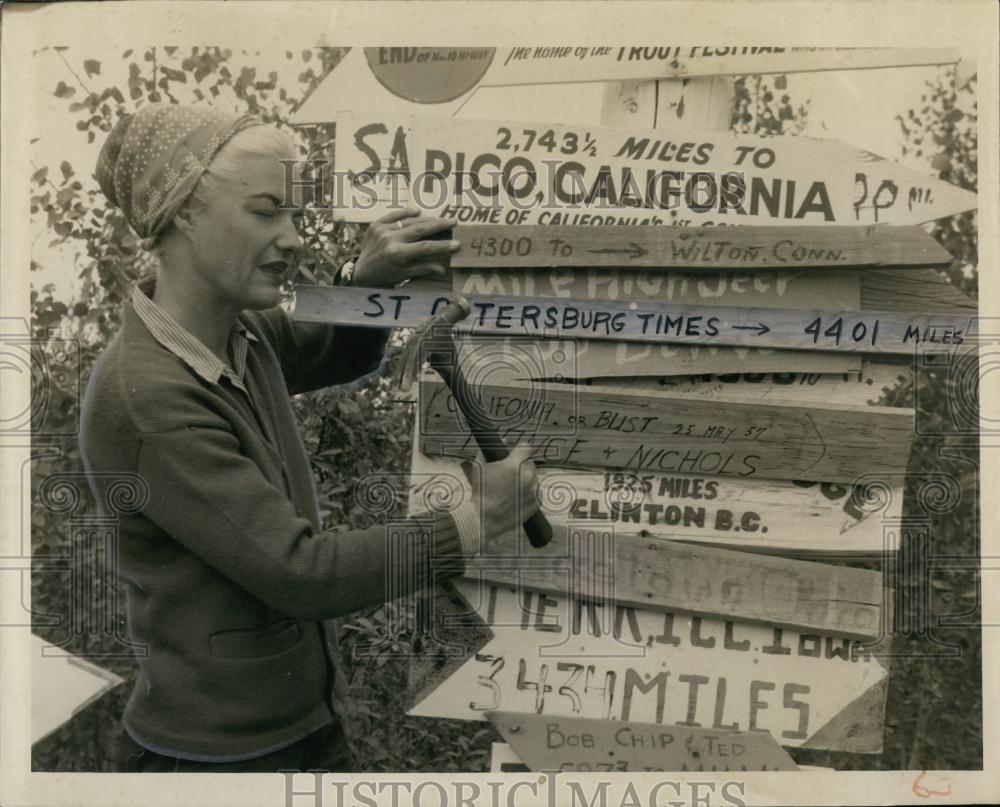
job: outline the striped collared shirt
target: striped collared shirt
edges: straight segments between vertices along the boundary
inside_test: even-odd
[[[243,383],[249,342],[257,342],[257,337],[238,320],[234,322],[229,338],[228,349],[231,366],[222,361],[199,340],[179,324],[159,306],[152,301],[151,296],[155,288],[155,276],[141,279],[134,287],[131,300],[136,313],[157,341],[181,359],[199,376],[210,383],[219,383],[224,377],[249,397],[249,393]]]

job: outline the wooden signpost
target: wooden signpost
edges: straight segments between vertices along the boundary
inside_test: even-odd
[[[485,295],[605,301],[647,301],[701,305],[768,307],[794,309],[828,308],[857,311],[860,303],[860,273],[848,270],[814,271],[799,269],[689,271],[614,267],[560,267],[548,269],[520,268],[452,269],[452,290],[467,297]]]
[[[916,271],[892,269],[866,272],[862,274],[861,291],[861,310],[882,310],[900,312],[916,312],[929,310],[963,312],[973,315],[978,314],[978,304],[950,282],[946,276],[934,270],[920,270]]]
[[[792,771],[800,769],[768,732],[723,732],[677,725],[666,727],[656,724],[560,716],[556,717],[512,712],[489,712],[487,717],[518,757],[533,760],[537,770],[547,771],[599,772],[698,771]]]
[[[765,138],[714,132],[684,132],[505,121],[462,120],[373,113],[337,116],[338,135],[332,160],[337,167],[337,182],[329,191],[340,217],[350,221],[372,221],[391,209],[409,204],[438,216],[458,219],[461,224],[572,226],[635,225],[707,226],[764,224],[786,226],[877,224],[917,224],[976,207],[976,194],[924,175],[841,142],[803,138]]]
[[[913,226],[748,227],[720,228],[708,227],[656,228],[637,226],[599,226],[589,227],[555,226],[491,227],[487,225],[459,225],[453,235],[463,246],[450,260],[455,269],[491,268],[501,264],[504,268],[597,267],[708,270],[729,269],[878,268],[886,266],[945,267],[951,264],[952,256],[923,230]]]
[[[782,746],[876,753],[881,749],[887,669],[872,647],[840,636],[806,633],[653,610],[607,607],[554,594],[543,594],[463,580],[456,587],[494,636],[447,676],[447,684],[437,675],[426,680],[410,715],[479,720],[496,711],[538,715],[628,721],[724,731],[768,731]]]
[[[539,498],[551,524],[565,534],[573,527],[613,528],[615,535],[693,542],[790,555],[877,555],[898,549],[898,534],[883,530],[883,523],[901,518],[903,493],[900,487],[855,488],[837,483],[795,483],[761,480],[745,481],[728,477],[605,471],[585,471],[543,467],[539,469]]]
[[[33,633],[30,638],[31,644],[31,673],[32,677],[30,734],[31,744],[37,743],[54,732],[73,717],[110,691],[125,682],[121,677],[83,658],[67,653]]]
[[[858,224],[919,224],[977,208],[976,193],[905,167],[900,164],[863,150],[853,148],[856,176],[854,205],[855,215],[854,222]]]
[[[493,67],[483,76],[483,85],[523,84],[573,82],[651,80],[673,77],[684,78],[712,76],[868,69],[908,66],[951,64],[959,62],[959,51],[951,48],[795,48],[732,46],[607,46],[565,47],[519,47],[498,49]]]
[[[753,478],[788,479],[852,483],[862,475],[905,467],[913,432],[913,410],[904,408],[842,405],[806,404],[797,401],[695,400],[688,396],[624,388],[585,387],[537,382],[512,382],[503,385],[479,384],[476,389],[477,402],[511,446],[523,438],[535,448],[534,460],[557,465],[620,468],[649,472],[709,474]],[[474,443],[444,384],[426,375],[421,381],[421,449],[428,454],[467,456],[475,454]]]
[[[510,744],[503,742],[495,742],[491,744],[490,765],[490,772],[501,773],[527,772],[531,770],[514,751]],[[796,770],[803,772],[834,772],[835,768],[805,765],[797,765]],[[584,756],[588,753],[586,749],[582,749],[574,755],[574,759]],[[497,713],[491,713],[490,721],[493,721]],[[758,734],[754,737],[769,737],[769,735]]]
[[[571,522],[544,547],[527,554],[515,536],[508,535],[489,545],[481,556],[467,560],[466,577],[502,584],[520,586],[536,591],[598,599],[605,598],[628,607],[667,610],[867,639],[877,638],[884,629],[882,577],[880,572],[663,540],[650,540],[645,534],[618,534],[614,523]]]
[[[556,545],[569,545],[569,530],[611,527],[615,535],[698,543],[795,557],[836,556],[875,556],[898,550],[898,530],[885,528],[898,523],[902,513],[903,489],[897,485],[888,485],[871,476],[858,488],[836,483],[796,482],[676,473],[641,473],[595,469],[574,469],[540,466],[538,472],[540,506],[556,533]],[[409,490],[410,502],[421,502],[431,494],[450,501],[465,501],[471,494],[466,478],[452,459],[419,454],[418,471]]]
[[[641,342],[604,342],[596,340],[519,337],[491,337],[490,349],[483,346],[484,337],[462,335],[458,340],[461,361],[478,363],[491,356],[503,361],[503,353],[513,353],[515,365],[523,368],[526,354],[533,357],[526,368],[535,371],[533,375],[522,375],[517,378],[557,378],[566,379],[666,377],[699,373],[738,373],[750,367],[760,372],[801,372],[830,374],[860,372],[862,363],[859,355],[707,345],[657,344]]]
[[[662,304],[655,302],[602,301],[480,295],[467,298],[473,309],[469,318],[455,326],[458,331],[515,336],[660,343],[678,343],[911,356],[928,343],[941,350],[953,349],[975,336],[976,316],[951,312],[912,314],[888,311],[791,310],[772,308]],[[294,315],[298,320],[384,328],[417,327],[446,305],[453,295],[423,290],[386,290],[349,287],[298,286]]]
[[[728,400],[735,398],[760,401],[769,400],[797,401],[807,403],[822,400],[829,404],[878,405],[884,394],[912,375],[909,365],[866,361],[860,373],[741,373],[690,375],[682,377],[655,379],[638,379],[632,382],[595,380],[596,385],[628,386],[633,389],[659,390],[701,399]]]
[[[460,223],[450,277],[393,290],[299,287],[293,316],[301,320],[381,327],[417,327],[458,293],[472,304],[472,315],[457,328],[457,360],[509,444],[526,434],[535,449],[541,506],[554,528],[550,545],[532,550],[518,533],[500,536],[472,561],[457,588],[479,621],[471,632],[450,634],[470,655],[439,670],[423,664],[413,715],[491,721],[531,770],[793,770],[796,766],[779,746],[872,753],[881,749],[887,682],[887,592],[880,572],[812,561],[895,551],[914,411],[882,405],[882,395],[908,373],[904,362],[922,349],[958,349],[975,335],[976,305],[935,272],[952,258],[915,225],[976,207],[976,195],[843,143],[790,137],[756,138],[729,135],[733,82],[708,76],[954,63],[958,53],[948,50],[589,46],[565,47],[354,49],[339,68],[344,102],[334,107],[323,86],[297,114],[298,122],[337,120],[335,169],[351,181],[332,190],[342,218],[367,222],[406,202]],[[410,509],[416,511],[430,488],[469,493],[456,461],[478,454],[443,383],[424,375],[419,390]],[[479,88],[606,80],[602,126],[516,122],[522,108],[497,121],[451,119]]]
[[[628,374],[628,363],[616,368],[619,378],[607,369],[597,368],[595,372],[583,373],[580,350],[590,346],[575,340],[549,340],[466,335],[457,341],[459,361],[477,381],[503,384],[510,381],[551,380],[562,381],[574,379],[593,385],[610,385],[669,391],[701,398],[737,396],[762,400],[766,398],[809,401],[819,397],[830,403],[877,404],[886,391],[897,386],[911,374],[904,363],[866,361],[858,372],[764,372],[744,373],[738,372],[689,374],[645,378],[642,373]]]
[[[340,216],[349,221],[370,221],[405,203],[463,223],[541,225],[783,224],[788,225],[853,224],[854,154],[848,149],[832,149],[820,141],[687,132],[674,137],[657,130],[636,130],[495,121],[376,115],[338,115],[334,163],[348,178],[332,189]]]
[[[452,279],[454,291],[467,297],[483,294],[600,300],[641,299],[701,304],[766,306],[809,309],[825,305],[854,311],[860,306],[859,273],[848,270],[809,271],[796,268],[674,271],[661,268],[638,269],[615,266],[561,267],[548,269],[508,268],[453,269]],[[624,342],[612,343],[576,338],[572,342],[572,367],[560,369],[566,377],[653,376],[700,372],[732,372],[752,367],[760,371],[777,370],[827,372],[860,371],[860,361],[853,356],[719,346],[656,345]],[[557,355],[568,356],[567,340],[536,339],[538,353],[546,358],[556,351]],[[457,235],[475,242],[476,233],[490,228],[468,226],[457,228]],[[635,232],[644,228],[624,228]]]
[[[691,271],[613,267],[558,267],[550,269],[485,268],[470,270],[456,269],[451,272],[454,291],[468,297],[478,294],[527,295],[549,298],[652,300],[701,304],[766,306],[807,309],[826,306],[856,311],[860,305],[859,273],[848,270],[807,271],[802,269]],[[818,354],[814,352],[716,346],[658,345],[573,339],[574,377],[664,375],[700,372],[732,372],[752,367],[760,371],[777,370],[827,372],[860,371],[860,360],[848,355]],[[547,346],[567,340],[537,339],[537,349],[543,356],[551,353]]]
[[[663,78],[870,69],[957,63],[959,51],[948,48],[800,48],[724,46],[588,46],[492,48],[390,47],[353,48],[292,116],[293,124],[325,123],[343,109],[390,109],[445,116],[455,115],[479,88],[585,82],[639,82],[646,85]]]

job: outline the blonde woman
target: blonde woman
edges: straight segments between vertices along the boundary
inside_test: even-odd
[[[121,771],[205,771],[350,770],[350,754],[335,703],[344,696],[335,643],[323,621],[383,602],[386,574],[399,574],[387,554],[383,527],[334,533],[321,531],[311,470],[288,396],[360,377],[378,366],[385,344],[385,332],[292,322],[278,305],[302,244],[294,224],[302,209],[285,203],[283,160],[296,159],[292,142],[281,131],[249,117],[230,116],[205,107],[149,106],[118,123],[102,150],[96,173],[103,190],[158,258],[157,274],[138,283],[123,313],[123,325],[94,368],[84,403],[81,449],[98,501],[111,473],[140,474],[150,492],[142,512],[121,520],[116,558],[126,596],[129,634],[138,647],[139,676],[124,715],[117,763]],[[525,449],[484,470],[481,503],[411,520],[433,557],[465,556],[476,553],[480,538],[511,527],[515,512],[525,517],[537,509]],[[459,246],[454,242],[427,239],[455,223],[398,211],[369,228],[349,281],[360,286],[388,286],[441,268],[441,258]]]

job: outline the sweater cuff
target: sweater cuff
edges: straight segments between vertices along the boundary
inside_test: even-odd
[[[466,501],[450,512],[456,524],[464,556],[468,558],[479,555],[481,551],[480,536],[480,516],[478,508],[470,501]]]
[[[428,519],[429,514],[415,517],[430,534],[432,557],[436,559],[434,577],[439,582],[464,574],[466,560],[479,552],[479,524],[478,509],[472,504],[467,502],[452,511],[440,513]]]

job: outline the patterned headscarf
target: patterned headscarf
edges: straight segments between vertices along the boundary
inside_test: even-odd
[[[207,107],[168,105],[150,105],[120,119],[110,134],[99,155],[96,176],[102,190],[111,203],[120,208],[133,230],[143,239],[151,238],[167,227],[187,199],[221,147],[239,132],[264,122],[247,115],[238,116]]]

